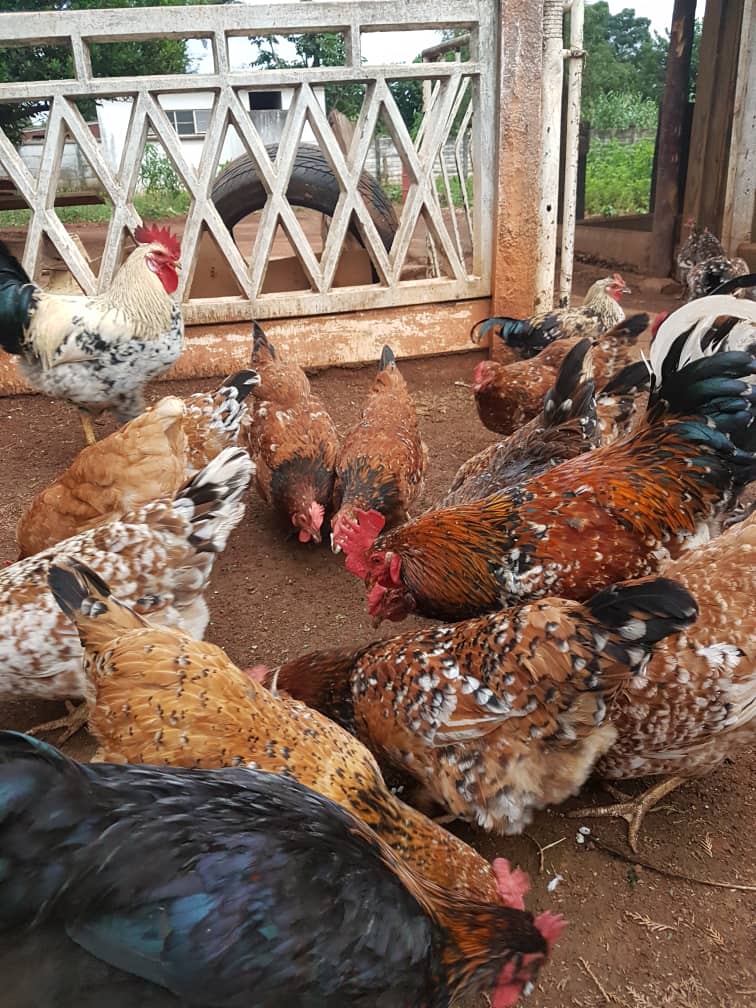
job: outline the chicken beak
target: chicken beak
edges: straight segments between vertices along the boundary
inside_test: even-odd
[[[337,554],[341,553],[341,548],[334,540],[334,534],[332,531],[330,534],[330,539],[331,549],[332,553]]]
[[[173,265],[174,265],[174,269],[178,272],[181,272],[182,268],[182,265],[180,261],[175,261]]]
[[[377,629],[381,624],[384,618],[380,616],[374,616],[371,620],[371,624],[373,629]]]
[[[627,286],[623,286],[621,292],[624,294],[631,294],[632,290],[628,287]]]

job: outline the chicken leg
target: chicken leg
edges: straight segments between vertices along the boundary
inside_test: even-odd
[[[617,804],[584,808],[569,811],[565,814],[570,818],[607,816],[624,818],[628,824],[628,842],[633,852],[637,853],[640,830],[646,814],[654,809],[659,801],[686,782],[687,778],[673,776],[654,785],[632,800],[608,787],[610,793],[625,799]]]
[[[38,725],[26,730],[26,734],[37,735],[62,729],[66,729],[62,735],[55,742],[57,747],[72,737],[87,724],[89,711],[88,704],[84,702],[76,706],[66,700],[67,715],[57,719]]]
[[[92,419],[89,413],[84,410],[79,410],[79,414],[86,441],[87,445],[92,445],[96,443],[96,438]]]

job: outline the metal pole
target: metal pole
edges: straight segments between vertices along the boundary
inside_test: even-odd
[[[536,268],[536,311],[550,309],[553,303],[559,184],[563,73],[563,0],[544,0],[543,29],[542,124],[541,147],[541,191]]]
[[[569,304],[573,275],[579,152],[583,61],[584,0],[572,0],[564,6],[570,11],[570,49],[565,52],[569,62],[566,130],[565,143],[564,194],[561,245],[559,296],[559,305],[564,308]]]

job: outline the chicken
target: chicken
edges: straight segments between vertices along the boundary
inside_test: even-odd
[[[0,876],[0,949],[5,997],[15,1008],[61,1005],[160,1008],[223,1008],[252,1004],[260,1008],[330,1006],[447,1008],[454,1001],[489,991],[494,1008],[513,1006],[522,992],[529,991],[562,928],[562,918],[548,912],[535,916],[523,909],[527,879],[513,872],[513,907],[464,899],[418,878],[369,828],[336,804],[292,780],[250,769],[191,771],[165,768],[78,764],[47,745],[14,732],[0,732],[0,854],[5,871]]]
[[[327,713],[337,697],[336,712],[383,763],[400,767],[420,781],[425,793],[453,815],[495,832],[518,833],[531,821],[534,810],[559,803],[578,792],[598,760],[618,739],[611,699],[645,677],[655,643],[688,626],[696,616],[696,600],[673,581],[660,578],[640,585],[618,586],[601,591],[584,604],[552,597],[456,624],[413,631],[370,645],[351,656],[312,655],[276,670],[277,685]]]
[[[598,430],[591,359],[590,340],[582,339],[574,346],[563,360],[553,388],[546,394],[540,415],[535,417],[504,440],[484,449],[462,465],[438,507],[447,507],[484,498],[497,491],[534,477],[563,461],[589,450],[596,445]]]
[[[726,256],[725,248],[708,227],[700,228],[693,218],[689,218],[686,222],[686,226],[689,230],[688,238],[679,247],[676,259],[678,278],[681,284],[686,288],[689,272],[693,266],[713,257]]]
[[[643,422],[619,441],[567,461],[530,480],[476,502],[435,511],[379,536],[362,531],[365,522],[342,542],[349,571],[366,581],[369,614],[377,621],[386,618],[400,620],[412,611],[436,619],[459,620],[548,595],[583,600],[609,583],[657,572],[666,558],[691,545],[718,526],[718,512],[738,488],[756,477],[756,396],[749,382],[756,373],[756,356],[749,351],[724,351],[730,340],[738,342],[753,323],[738,321],[745,306],[756,315],[756,304],[727,296],[694,301],[669,317],[660,327],[650,353],[655,384]]]
[[[46,584],[50,565],[66,557],[76,557],[96,569],[134,609],[165,625],[179,625],[200,639],[209,619],[204,595],[217,553],[223,552],[229,535],[244,517],[242,498],[254,470],[246,452],[240,449],[226,449],[172,498],[164,498],[141,507],[116,521],[91,529],[0,571],[0,699],[9,700],[32,698],[55,700],[84,698],[87,684],[82,667],[82,651],[76,631],[57,606]],[[83,725],[84,710],[67,723],[72,730]],[[66,726],[63,721],[39,727],[38,731]]]
[[[619,303],[623,294],[631,293],[620,274],[616,274],[596,281],[587,292],[582,306],[550,310],[522,320],[504,317],[490,318],[475,325],[471,333],[472,342],[478,343],[489,330],[494,330],[508,350],[507,357],[512,360],[525,359],[535,356],[553,341],[566,336],[598,337],[624,320],[625,315]]]
[[[610,780],[665,775],[665,779],[635,800],[612,807],[576,810],[576,815],[618,815],[628,819],[631,848],[636,849],[644,816],[658,801],[687,780],[710,773],[723,762],[756,740],[756,515],[753,511],[743,520],[718,537],[666,565],[664,572],[691,592],[698,601],[699,613],[696,622],[684,632],[661,641],[641,675],[626,680],[614,696],[609,714],[618,739],[597,765],[597,773]]]
[[[63,562],[50,568],[49,585],[60,607],[77,628],[83,646],[90,707],[89,728],[99,743],[101,758],[107,761],[208,768],[246,764],[265,771],[289,775],[346,807],[368,824],[422,875],[442,885],[449,881],[449,866],[454,864],[454,881],[450,883],[464,893],[489,900],[497,899],[497,882],[487,862],[467,845],[393,796],[384,783],[373,757],[361,743],[330,720],[285,695],[272,694],[256,681],[257,670],[247,675],[234,666],[221,648],[201,642],[174,628],[154,626],[110,596],[107,585],[85,566]]]
[[[312,394],[307,376],[297,365],[280,361],[261,328],[255,322],[252,365],[260,375],[261,383],[253,390],[254,410],[244,436],[256,466],[256,485],[260,496],[294,528],[300,542],[321,542],[323,521],[332,496],[335,464],[338,450],[338,437],[332,421],[319,399]]]
[[[541,412],[544,396],[553,384],[564,358],[582,338],[566,336],[549,344],[535,357],[506,364],[491,360],[481,361],[475,369],[473,388],[476,405],[481,421],[489,430],[508,436]],[[648,314],[638,314],[620,323],[596,340],[592,355],[594,377],[597,389],[602,389],[622,367],[640,359],[639,341],[649,322]]]
[[[356,521],[356,511],[373,509],[383,515],[388,527],[407,519],[409,510],[422,493],[424,473],[427,465],[427,449],[421,439],[415,407],[391,348],[385,346],[381,355],[378,373],[360,420],[349,429],[343,438],[336,461],[331,541],[333,552],[340,552],[338,541],[343,520]]]
[[[61,476],[34,498],[17,525],[17,537],[21,558],[30,556],[81,532],[121,518],[126,514],[162,497],[172,497],[187,480],[219,454],[222,449],[235,445],[244,411],[243,399],[259,379],[254,371],[243,371],[231,377],[214,393],[197,393],[184,400],[174,397],[166,397],[109,436],[83,450]]]
[[[143,390],[146,383],[167,369],[179,357],[183,344],[183,323],[179,305],[170,297],[177,290],[180,246],[177,238],[167,229],[154,226],[138,226],[133,235],[139,244],[117,273],[109,289],[95,296],[72,296],[45,292],[32,283],[21,265],[0,241],[0,346],[9,353],[21,357],[20,368],[31,385],[43,393],[72,402],[78,407],[88,444],[95,441],[91,417],[109,408],[121,423],[140,414],[144,408]]]
[[[596,408],[600,445],[609,445],[628,434],[645,414],[648,407],[648,398],[651,375],[644,359],[624,366],[601,388],[596,397]]]
[[[748,265],[742,258],[730,258],[724,255],[718,255],[706,259],[691,266],[687,273],[686,283],[687,287],[687,301],[713,294],[723,283],[736,278],[748,276],[750,272]],[[753,285],[756,286],[756,278]]]

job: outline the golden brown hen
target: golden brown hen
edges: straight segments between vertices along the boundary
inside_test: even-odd
[[[422,492],[424,474],[427,463],[427,450],[421,438],[416,410],[405,381],[398,368],[391,347],[385,346],[381,355],[378,372],[360,420],[349,429],[343,438],[336,461],[331,542],[335,553],[341,549],[338,544],[343,520],[356,521],[356,509],[367,510],[374,509],[385,517],[387,527],[407,519],[409,510]]]
[[[695,543],[698,535],[719,524],[719,510],[738,488],[756,477],[753,437],[756,408],[751,380],[756,370],[756,354],[747,350],[727,351],[728,340],[747,338],[752,323],[738,321],[743,302],[726,297],[694,301],[669,317],[659,330],[650,356],[656,383],[644,421],[624,439],[567,461],[534,478],[473,503],[437,510],[379,536],[379,515],[371,526],[369,513],[349,541],[343,543],[348,569],[366,582],[369,612],[375,619],[402,619],[410,612],[447,620],[463,619],[530,599],[554,595],[583,600],[609,583],[657,572],[668,557]],[[700,324],[689,323],[694,306]]]
[[[50,573],[50,587],[66,615],[76,624],[85,653],[84,663],[91,703],[89,726],[100,746],[100,758],[112,762],[148,763],[197,768],[246,765],[276,773],[285,773],[345,806],[367,823],[423,876],[467,894],[497,900],[497,881],[487,862],[463,842],[394,797],[386,787],[373,757],[359,741],[316,711],[287,696],[272,693],[234,665],[222,649],[177,630],[154,626],[110,596],[106,583],[82,565],[61,562]]]
[[[261,382],[254,392],[254,410],[244,435],[251,455],[257,467],[256,486],[261,497],[292,526],[301,542],[320,542],[325,510],[331,503],[338,438],[333,422],[319,399],[312,394],[307,376],[298,365],[280,361],[260,326],[255,323],[252,365],[260,375]]]
[[[166,397],[109,436],[82,450],[63,474],[35,497],[17,525],[19,559],[30,556],[81,532],[118,519],[130,512],[163,497],[173,496],[179,488],[225,449],[236,445],[245,409],[243,400],[259,379],[255,372],[246,370],[232,375],[214,392],[195,394],[184,400],[174,397]]]
[[[336,716],[360,738],[381,761],[413,775],[430,797],[454,815],[496,832],[520,833],[537,810],[577,793],[598,760],[616,742],[621,726],[614,718],[611,697],[644,679],[654,644],[691,624],[697,611],[693,597],[673,581],[662,579],[606,589],[583,604],[553,597],[469,621],[410,632],[369,646],[349,655],[344,652],[313,654],[282,666],[274,675],[280,686],[319,709]]]

